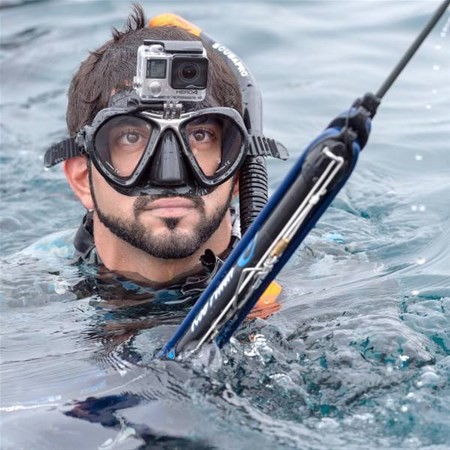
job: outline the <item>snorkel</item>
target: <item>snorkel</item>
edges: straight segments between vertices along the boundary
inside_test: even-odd
[[[249,142],[247,155],[239,172],[239,200],[241,227],[242,235],[248,229],[264,207],[268,199],[268,178],[265,157],[270,156],[284,160],[288,158],[287,149],[281,144],[273,139],[266,138],[263,134],[263,113],[261,93],[251,72],[240,58],[228,48],[216,41],[197,26],[174,14],[168,13],[153,17],[149,22],[150,27],[169,26],[175,26],[186,30],[199,37],[215,51],[225,62],[232,71],[239,84],[242,96],[243,105],[242,106],[244,122],[249,136]]]

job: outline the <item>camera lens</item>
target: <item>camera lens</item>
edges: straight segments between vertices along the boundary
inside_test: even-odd
[[[193,61],[194,58],[190,57],[178,57],[173,59],[172,70],[171,86],[176,89],[205,89],[206,87],[208,68],[208,62],[206,58],[197,58]]]
[[[199,71],[198,65],[190,63],[186,63],[186,64],[181,66],[180,69],[180,78],[183,80],[188,81],[192,81],[196,79],[198,77]]]

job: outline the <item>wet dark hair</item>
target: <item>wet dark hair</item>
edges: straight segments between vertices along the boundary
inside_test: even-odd
[[[73,78],[68,93],[68,105],[66,119],[69,132],[72,137],[84,126],[91,123],[97,113],[107,106],[112,93],[130,89],[136,69],[137,50],[139,46],[143,44],[144,39],[179,40],[189,41],[202,39],[182,29],[174,27],[163,27],[149,28],[142,6],[135,3],[122,32],[115,28],[112,31],[112,38],[95,51],[91,52],[87,59],[82,62],[77,72]],[[203,42],[208,54],[209,63],[207,97],[205,103],[198,106],[224,106],[233,108],[242,113],[242,99],[238,82],[227,65],[207,44]]]

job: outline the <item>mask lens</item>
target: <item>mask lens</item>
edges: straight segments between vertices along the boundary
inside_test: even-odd
[[[242,154],[245,140],[243,133],[238,125],[230,117],[216,113],[209,113],[204,115],[198,116],[186,122],[180,131],[186,143],[191,155],[203,173],[208,178],[214,178],[220,176],[230,169]]]
[[[139,117],[124,115],[112,117],[101,126],[95,136],[94,141],[94,146],[99,158],[105,166],[115,175],[124,178],[128,178],[133,174],[147,147],[153,132],[153,127],[150,123]]]

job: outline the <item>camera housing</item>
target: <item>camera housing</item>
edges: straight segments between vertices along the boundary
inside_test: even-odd
[[[162,41],[144,40],[144,44],[138,47],[136,76],[133,81],[133,87],[143,102],[172,102],[176,103],[185,101],[196,102],[205,100],[208,74],[208,61],[206,51],[200,41]]]

